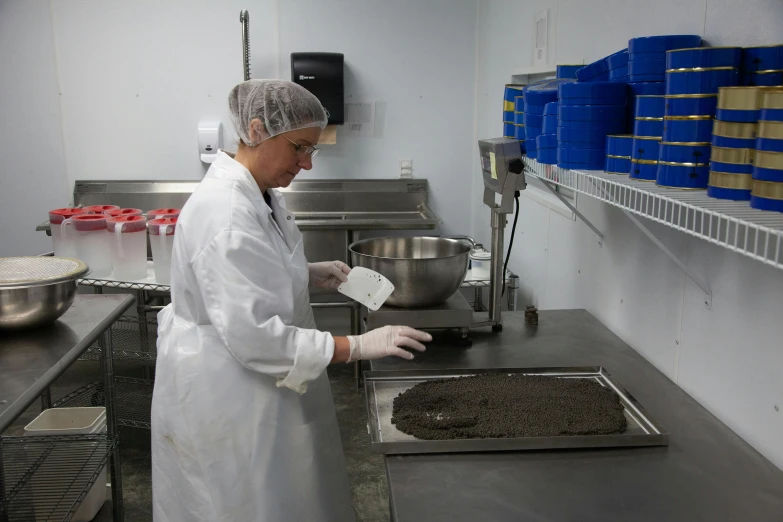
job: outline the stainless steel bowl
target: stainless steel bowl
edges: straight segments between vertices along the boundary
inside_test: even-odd
[[[4,330],[30,328],[54,322],[68,310],[73,302],[77,289],[77,278],[83,276],[88,270],[87,265],[80,261],[71,259],[51,257],[19,257],[15,258],[0,258],[0,329]]]
[[[349,245],[353,266],[361,266],[378,272],[390,280],[396,288],[385,304],[406,308],[417,308],[433,306],[444,302],[458,290],[466,275],[468,267],[470,247],[467,243],[452,239],[431,237],[382,237],[359,241]]]

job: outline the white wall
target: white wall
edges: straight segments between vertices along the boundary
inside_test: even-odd
[[[774,463],[783,468],[783,379],[783,272],[654,223],[644,221],[651,230],[694,271],[708,280],[713,292],[712,310],[705,309],[702,292],[617,209],[585,197],[578,197],[577,206],[605,235],[602,247],[586,226],[524,196],[510,266],[520,276],[522,288],[521,304],[533,303],[544,309],[584,307]],[[534,13],[549,8],[549,63],[587,63],[626,46],[628,37],[682,32],[702,34],[711,45],[761,45],[781,42],[782,3],[777,1],[686,0],[631,1],[613,0],[480,0],[477,132],[480,138],[500,135],[500,108],[504,83],[510,81],[512,71],[532,64],[531,39],[515,37],[512,27],[521,20],[523,30],[532,30]],[[474,177],[474,235],[487,242],[490,234],[488,213],[479,198],[480,179]]]
[[[31,255],[51,250],[51,244],[44,234],[34,232],[35,226],[47,219],[46,211],[67,205],[69,198],[66,186],[57,81],[48,3],[43,0],[5,0],[0,3],[0,142],[4,148],[0,162],[0,256]]]

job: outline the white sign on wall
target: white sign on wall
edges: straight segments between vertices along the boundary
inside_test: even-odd
[[[545,10],[535,15],[534,24],[535,22],[534,31],[535,39],[533,65],[547,65],[547,51],[548,29],[548,10]]]

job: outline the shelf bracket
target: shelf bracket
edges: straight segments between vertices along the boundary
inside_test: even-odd
[[[598,243],[601,247],[604,237],[601,231],[596,228],[584,215],[556,190],[555,186],[547,180],[541,179],[543,181],[543,185],[548,189],[565,205],[587,226],[595,233],[598,238]]]
[[[704,302],[706,309],[712,309],[712,293],[709,284],[693,271],[662,242],[658,238],[655,234],[651,231],[631,212],[622,208],[618,206],[630,221],[635,225],[665,254],[705,293]],[[616,200],[609,194],[608,194],[601,188],[594,184],[603,195],[603,197],[617,204]]]

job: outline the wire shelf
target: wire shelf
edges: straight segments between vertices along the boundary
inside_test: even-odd
[[[77,280],[78,284],[86,286],[136,290],[170,292],[170,285],[158,283],[155,278],[154,265],[152,260],[147,260],[147,276],[143,280],[135,281],[124,281],[109,279],[85,278]]]
[[[0,438],[1,468],[5,494],[0,499],[0,520],[11,522],[48,521],[70,521],[73,516],[108,462],[109,456],[116,446],[117,438],[108,439],[106,435],[71,435],[66,436],[6,437]]]
[[[157,322],[153,319],[134,316],[123,316],[114,323],[111,328],[112,335],[114,360],[127,360],[136,361],[153,366],[156,360]],[[82,356],[80,360],[99,360],[102,350],[96,341]]]
[[[761,211],[749,207],[748,202],[723,200],[708,197],[704,190],[684,190],[660,187],[654,184],[600,171],[579,171],[564,169],[525,158],[526,172],[540,179],[594,198],[735,252],[783,270],[783,213]]]
[[[120,426],[150,429],[150,414],[154,381],[134,378],[115,376],[115,396],[117,424]],[[52,407],[87,407],[104,406],[104,389],[103,384],[100,380],[96,380],[72,392],[56,402]]]

